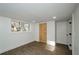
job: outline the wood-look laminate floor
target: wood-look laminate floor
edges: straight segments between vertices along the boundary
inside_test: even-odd
[[[44,43],[37,42],[34,42],[30,43],[20,47],[14,49],[1,54],[2,55],[71,55],[72,53],[67,47],[66,45],[58,44],[54,47],[55,46],[48,45]]]

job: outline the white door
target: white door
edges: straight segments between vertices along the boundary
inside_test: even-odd
[[[58,21],[60,22],[56,22],[56,43],[65,44],[67,44],[67,21]]]

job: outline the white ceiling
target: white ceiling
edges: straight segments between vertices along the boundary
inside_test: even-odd
[[[33,22],[37,21],[35,22],[48,21],[53,20],[53,18],[51,17],[55,16],[58,17],[54,20],[65,20],[65,19],[70,17],[72,13],[76,6],[76,4],[68,3],[25,3],[27,4],[21,3],[15,3],[17,4],[10,3],[6,4],[8,3],[4,4],[6,3],[2,4],[1,2],[0,7],[0,16],[2,16],[9,17],[14,19],[23,20],[31,22],[33,21]]]

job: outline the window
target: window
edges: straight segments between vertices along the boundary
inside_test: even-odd
[[[28,32],[32,29],[31,28],[30,24],[28,24],[21,22],[17,22],[13,21],[11,24],[11,31],[14,32],[25,32],[23,31]]]
[[[30,31],[30,24],[24,24],[24,27],[27,33],[28,32]]]

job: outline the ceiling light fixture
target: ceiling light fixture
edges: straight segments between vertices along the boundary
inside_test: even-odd
[[[56,19],[56,16],[54,16],[53,19]]]

